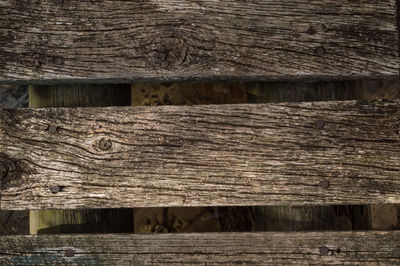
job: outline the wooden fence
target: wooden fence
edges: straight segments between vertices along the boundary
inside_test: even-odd
[[[320,227],[328,208],[361,208],[361,213],[370,220],[370,204],[400,203],[399,100],[360,101],[356,91],[365,79],[399,79],[398,1],[390,0],[347,0],[293,1],[274,0],[234,1],[223,0],[195,1],[169,0],[165,1],[61,0],[32,1],[0,0],[0,83],[30,84],[30,109],[0,109],[0,210],[31,210],[31,233],[36,234],[53,222],[59,226],[84,224],[87,228],[56,231],[64,234],[0,236],[0,264],[87,264],[91,265],[174,264],[399,264],[399,231],[359,231],[355,225],[336,232],[337,226]],[[271,226],[258,227],[258,232],[226,232],[151,234],[114,234],[133,230],[134,208],[175,207],[228,207],[235,213],[237,205],[257,209],[259,214],[274,213],[278,215],[262,222],[279,224],[282,231],[291,227],[287,221],[295,217],[307,224],[304,232],[260,232]],[[164,96],[148,104],[177,104],[170,106],[123,106],[131,104],[131,82],[133,103],[137,103],[141,92],[149,94],[153,87],[137,82],[185,82],[168,88],[180,94],[175,100]],[[274,91],[287,89],[290,80],[299,93],[305,88],[314,88],[316,80],[329,95],[319,98],[314,94],[305,101],[305,96],[273,98]],[[222,95],[230,101],[218,100],[216,90],[188,102],[187,92],[210,91],[211,81],[238,81]],[[339,98],[337,87],[355,93]],[[249,86],[254,94],[250,100]],[[265,101],[266,89],[270,94]]]

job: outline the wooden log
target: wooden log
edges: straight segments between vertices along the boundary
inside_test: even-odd
[[[56,233],[116,233],[131,232],[133,220],[132,215],[133,210],[121,210],[104,209],[102,210],[31,210],[29,215],[30,217],[29,225],[31,234]],[[112,106],[129,105],[130,90],[128,85],[60,85],[56,86],[29,86],[29,107],[58,107],[62,106],[66,107],[83,106]]]
[[[163,265],[211,264],[275,265],[288,264],[304,265],[334,264],[373,265],[377,264],[392,265],[400,263],[400,231],[372,231],[364,232],[346,231],[344,232],[316,232],[222,233],[161,234],[84,235],[18,236],[10,236],[0,237],[0,263],[8,265],[54,264],[61,265],[71,264],[81,265]]]
[[[226,105],[139,107],[23,109],[19,110],[5,109],[0,112],[0,157],[4,167],[1,194],[1,209],[73,208],[98,208],[196,206],[305,205],[338,204],[400,203],[398,174],[399,166],[399,102],[374,101],[370,102],[345,101],[335,102]]]
[[[310,1],[304,0],[290,2],[279,0],[232,1],[228,0],[190,1],[169,0],[165,1],[116,1],[112,0],[92,1],[71,0],[67,1],[34,1],[4,0],[0,3],[0,58],[0,82],[11,82],[47,84],[63,81],[109,82],[199,80],[263,80],[315,78],[332,79],[349,79],[371,77],[399,77],[399,62],[396,0],[365,0],[361,1],[329,0]]]

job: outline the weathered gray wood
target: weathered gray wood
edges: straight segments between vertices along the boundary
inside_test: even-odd
[[[29,220],[30,234],[85,233],[124,233],[133,232],[132,228],[133,218],[133,210],[125,209],[102,209],[78,210],[30,210],[29,215]],[[42,107],[74,107],[78,106],[83,107],[118,106],[130,104],[130,92],[129,85],[120,85],[116,84],[108,85],[82,85],[35,86],[29,86],[29,107],[33,108]]]
[[[366,230],[371,229],[371,222],[370,209],[369,205],[349,205],[293,206],[278,206],[257,206],[255,209],[255,217],[256,231],[308,231],[331,230]],[[290,102],[315,101],[362,100],[363,89],[363,81],[338,81],[334,82],[261,82],[247,83],[247,87],[249,103]]]
[[[336,102],[225,105],[185,106],[34,109],[6,110],[0,111],[0,158],[8,169],[6,177],[2,179],[1,200],[1,209],[146,207],[181,206],[290,205],[400,203],[400,187],[399,112],[400,102],[375,101],[371,102],[344,101]]]
[[[173,0],[161,1],[115,1],[111,0],[91,1],[72,0],[68,1],[36,1],[2,0],[0,4],[0,82],[53,83],[63,81],[109,82],[122,81],[127,82],[149,80],[155,81],[200,79],[205,80],[228,79],[260,80],[314,78],[399,77],[398,36],[396,22],[396,0],[368,0],[358,1],[336,0],[308,0],[288,1],[278,0],[232,1],[228,0],[190,1]]]
[[[134,208],[134,219],[135,233],[166,232],[177,232],[184,233],[188,232],[243,231],[287,231],[350,230],[367,230],[371,228],[369,205],[279,206],[214,207],[182,208],[177,207],[165,208]],[[334,82],[216,82],[212,83],[194,82],[164,83],[132,83],[132,105],[136,106],[151,105],[188,105],[211,104],[261,103],[278,102],[324,101],[341,100],[353,100],[360,99],[363,91],[360,81],[339,81]],[[375,228],[381,230],[384,228]]]
[[[175,265],[188,264],[239,264],[243,265],[256,264],[297,264],[359,264],[363,265],[386,264],[400,264],[400,232],[396,231],[387,232],[383,231],[357,232],[346,231],[344,232],[330,232],[278,233],[274,232],[266,233],[213,233],[171,234],[102,235],[10,236],[0,237],[0,263],[5,264],[23,265],[32,264],[52,264],[63,265],[67,264],[84,265],[128,265],[171,264]]]

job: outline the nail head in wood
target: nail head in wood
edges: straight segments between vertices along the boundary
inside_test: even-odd
[[[328,181],[325,180],[320,182],[320,186],[325,189],[327,189],[329,186],[330,185]]]
[[[316,53],[318,56],[322,56],[325,55],[326,51],[326,49],[322,46],[320,46],[316,48]]]
[[[61,65],[63,63],[63,59],[61,58],[56,58],[55,57],[54,62],[56,65]]]
[[[308,30],[307,29],[306,33],[312,35],[316,33],[316,30],[312,27],[310,26]]]
[[[328,255],[329,251],[328,247],[324,246],[323,246],[319,248],[320,255],[324,255],[322,256]]]
[[[60,187],[58,186],[54,186],[52,187],[51,188],[51,192],[54,194],[60,192]]]
[[[48,131],[53,134],[57,133],[57,127],[53,126],[49,126]]]
[[[317,128],[320,129],[324,128],[325,124],[326,123],[322,120],[318,120],[316,123]]]
[[[74,255],[74,251],[71,249],[67,249],[64,254],[66,257],[73,257]]]

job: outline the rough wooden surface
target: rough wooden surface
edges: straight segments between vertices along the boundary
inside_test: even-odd
[[[223,232],[254,231],[255,227],[255,207],[244,206],[244,207],[231,206],[227,207],[187,207],[151,208],[134,208],[134,232],[139,233],[170,232],[178,233],[201,232]],[[245,82],[178,82],[176,83],[136,83],[132,84],[132,106],[165,105],[185,105],[226,104],[247,103],[247,88],[254,86],[256,82],[249,83]]]
[[[214,207],[181,208],[177,207],[165,208],[134,208],[134,219],[135,233],[168,232],[181,232],[252,231],[291,231],[306,230],[310,231],[323,230],[365,230],[370,229],[370,218],[369,205],[324,205],[320,206],[298,206]],[[253,103],[318,101],[341,100],[349,100],[360,99],[362,92],[362,81],[337,81],[335,82],[218,82],[208,83],[191,82],[169,83],[138,83],[132,84],[132,105],[136,106],[151,105],[185,105]]]
[[[371,221],[371,229],[376,230],[396,230],[400,229],[400,204],[374,204],[370,205]],[[400,99],[400,78],[395,80],[377,80],[363,81],[362,84],[363,91],[362,98],[366,100],[381,99],[390,99],[388,100]]]
[[[301,0],[288,2],[280,0],[230,1],[226,0],[194,1],[169,0],[165,1],[120,1],[106,0],[36,1],[2,0],[0,4],[0,75],[0,82],[51,83],[63,81],[109,82],[122,81],[127,82],[149,80],[155,81],[178,80],[254,79],[345,78],[380,77],[399,77],[398,39],[396,13],[396,0],[365,0],[361,1],[331,0]]]
[[[279,206],[259,206],[255,207],[255,217],[256,231],[302,231],[331,230],[367,230],[371,228],[369,205],[332,205],[310,206]],[[335,82],[259,82],[247,86],[248,100],[251,103],[284,102],[317,101],[359,100],[362,96],[364,87],[361,81],[337,81]]]
[[[357,204],[366,203],[400,203],[398,174],[399,168],[399,102],[366,102],[346,101],[336,102],[226,105],[139,107],[25,109],[16,110],[6,109],[0,112],[0,157],[7,170],[6,175],[2,180],[0,209],[145,207],[188,206],[277,205]]]
[[[123,233],[132,232],[133,215],[133,210],[127,209],[120,209],[116,210],[108,209],[103,209],[99,210],[29,210],[29,230],[30,234],[57,233]],[[79,106],[84,107],[130,105],[130,85],[80,85],[37,86],[29,86],[29,107],[72,107]]]
[[[11,236],[0,237],[0,263],[11,265],[43,264],[62,265],[68,264],[81,265],[132,265],[171,264],[175,265],[188,264],[239,264],[244,265],[255,264],[259,265],[296,264],[338,264],[365,265],[386,264],[391,265],[400,263],[400,235],[398,231],[384,232],[352,232],[330,232],[278,233],[274,232],[266,233],[212,233],[133,235],[99,235]]]

